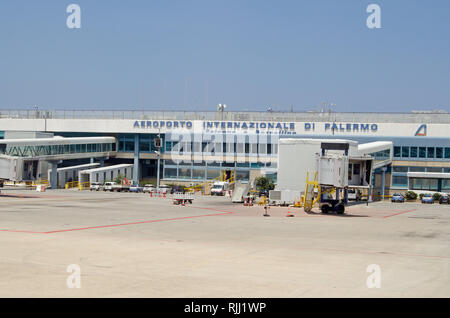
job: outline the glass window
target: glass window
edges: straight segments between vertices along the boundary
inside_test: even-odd
[[[401,157],[401,147],[396,146],[395,148],[394,146],[394,157]]]
[[[139,141],[139,151],[142,152],[150,152],[150,140],[148,139],[142,139],[140,140]]]
[[[165,168],[164,173],[164,178],[176,179],[177,177],[177,168]]]
[[[74,144],[70,145],[70,153],[75,153],[76,151],[76,145],[72,145]]]
[[[419,147],[419,157],[422,158],[426,158],[426,147]]]
[[[437,147],[436,150],[436,158],[443,158],[443,148],[441,147]]]
[[[418,148],[416,147],[411,147],[410,150],[410,157],[414,157],[413,158],[417,157],[418,153]]]
[[[87,150],[88,154],[90,152],[92,152],[92,144],[87,144]]]
[[[119,151],[125,151],[125,141],[121,139],[119,141]],[[94,147],[93,150],[94,153],[96,151]],[[93,146],[95,146],[94,144]]]
[[[407,188],[408,180],[409,179],[405,176],[393,176],[392,179],[392,186],[395,187],[402,187]]]
[[[443,179],[442,182],[442,188],[443,192],[444,190],[449,191],[450,189],[450,179]]]
[[[402,156],[403,158],[407,157],[406,158],[410,156],[410,148],[408,147],[402,147]]]
[[[212,169],[208,169],[207,172],[207,178],[208,180],[218,178],[220,175],[220,170]]]
[[[193,169],[193,173],[192,178],[194,179],[203,180],[205,177],[205,169]]]
[[[427,150],[427,158],[435,158],[435,148],[433,147],[428,147]]]
[[[450,148],[445,148],[445,157],[446,159],[450,159]]]
[[[410,188],[414,190],[420,190],[437,191],[438,189],[438,179],[422,178],[410,178]]]
[[[192,169],[190,168],[180,167],[179,170],[179,178],[182,179],[191,179],[191,175]]]
[[[236,180],[242,180],[247,181],[249,180],[249,176],[250,172],[248,171],[236,171],[236,175],[235,176]]]
[[[442,168],[438,167],[427,167],[426,171],[429,172],[437,172],[441,173],[442,172]]]
[[[126,141],[125,142],[125,151],[128,152],[133,152],[134,150],[134,141],[128,140]]]
[[[393,169],[394,172],[401,172],[403,173],[408,172],[408,167],[406,166],[394,166]]]
[[[409,167],[409,171],[412,172],[425,172],[425,167]]]

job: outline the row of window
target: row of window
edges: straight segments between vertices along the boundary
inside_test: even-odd
[[[450,148],[438,147],[426,147],[394,146],[394,158],[417,158],[444,159],[450,159]]]
[[[441,179],[441,180],[434,178],[409,178],[405,176],[392,176],[392,187],[407,188],[412,190],[433,191],[450,191],[450,179]]]
[[[5,153],[12,156],[31,157],[37,156],[52,155],[58,155],[78,153],[105,152],[115,151],[116,145],[115,143],[105,143],[101,144],[83,144],[61,145],[50,145],[46,146],[42,145],[34,146],[12,146],[7,148]]]
[[[228,169],[229,168],[246,168],[250,169],[271,168],[276,168],[278,163],[274,162],[269,162],[265,163],[261,162],[247,162],[243,163],[235,162],[204,162],[206,161],[198,162],[190,162],[188,163],[184,162],[178,163],[172,160],[164,160],[164,166],[176,166],[180,165],[186,166],[186,165],[194,167],[203,167],[220,168],[220,169],[224,168]]]
[[[185,167],[180,166],[175,168],[169,167],[164,168],[163,173],[163,179],[196,180],[210,180],[218,178],[221,174],[221,170],[213,169],[205,169]],[[250,171],[239,171],[239,170],[235,172],[236,179],[243,180],[249,180]]]

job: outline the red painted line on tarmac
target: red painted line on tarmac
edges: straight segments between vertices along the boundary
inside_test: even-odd
[[[403,211],[393,214],[385,216],[383,216],[383,218],[387,218],[403,214],[416,211],[418,209],[411,209],[413,210],[409,210]]]
[[[0,232],[15,232],[19,233],[42,234],[50,234],[66,232],[86,230],[115,227],[143,224],[160,222],[171,221],[204,217],[216,216],[220,216],[234,213],[232,212],[210,208],[188,207],[195,209],[201,209],[214,211],[221,212],[214,214],[209,214],[193,216],[180,217],[172,218],[151,220],[117,224],[106,225],[94,226],[80,228],[66,229],[50,231],[42,232],[33,231],[17,230],[0,229]]]
[[[217,216],[228,214],[230,214],[233,212],[223,211],[218,211],[223,213],[214,214],[210,214],[194,216],[180,217],[164,219],[161,219],[145,221],[134,222],[118,224],[106,225],[95,226],[80,228],[68,229],[43,232],[41,233],[45,234],[49,234],[65,232],[76,231],[95,229],[104,228],[116,227],[133,225],[142,224],[162,222],[168,221],[172,221],[188,219],[204,217]]]

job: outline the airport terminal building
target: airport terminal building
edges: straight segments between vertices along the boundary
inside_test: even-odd
[[[60,156],[58,161],[52,160],[53,168],[101,162],[101,166],[128,164],[132,166],[132,177],[134,181],[156,178],[159,156],[160,160],[160,175],[162,182],[189,184],[215,179],[223,173],[232,174],[236,179],[250,180],[259,175],[266,175],[276,181],[278,140],[282,138],[297,138],[346,139],[364,143],[376,141],[393,141],[392,154],[387,151],[373,154],[376,159],[393,158],[390,164],[375,170],[372,183],[375,191],[385,189],[387,193],[406,190],[450,192],[450,114],[444,113],[348,113],[326,112],[214,112],[152,111],[82,111],[0,110],[0,137],[6,144],[0,148],[3,154],[27,157],[40,152],[48,156]],[[49,138],[54,136],[77,138],[69,145],[61,144],[21,146],[17,139]],[[105,138],[97,142],[83,142],[85,137]],[[46,173],[42,172],[32,178],[42,177]],[[16,140],[15,144],[8,144],[7,140]]]

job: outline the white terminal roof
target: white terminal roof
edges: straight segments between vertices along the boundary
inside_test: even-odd
[[[374,142],[366,143],[358,145],[358,152],[362,155],[372,154],[380,151],[389,150],[392,152],[393,147],[393,143],[390,141],[378,141]]]
[[[53,138],[45,138],[23,139],[6,139],[0,140],[0,144],[6,144],[9,146],[37,146],[60,145],[83,144],[88,144],[111,143],[116,143],[116,137],[84,137],[68,138],[57,136]]]
[[[100,172],[124,168],[133,167],[133,164],[119,164],[117,165],[109,166],[97,168],[81,171],[79,172],[83,174],[87,173]]]
[[[95,167],[100,165],[100,163],[88,163],[90,164],[85,164],[73,166],[58,168],[57,169],[58,172],[69,170],[78,169],[86,168],[90,168]]]
[[[419,178],[433,178],[450,179],[450,173],[442,173],[436,172],[438,173],[432,172],[408,172],[407,175],[408,177]]]

